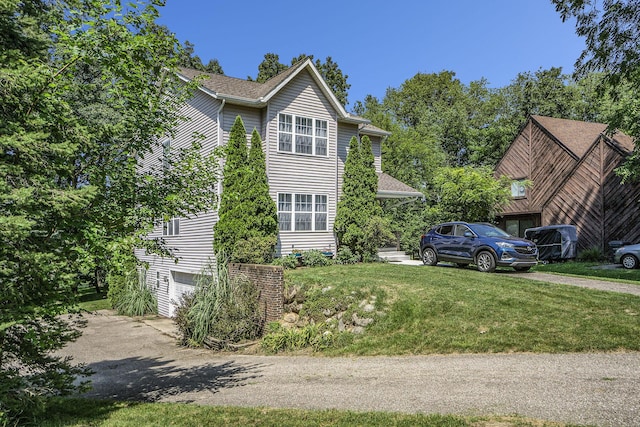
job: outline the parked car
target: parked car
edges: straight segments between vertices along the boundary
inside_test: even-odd
[[[439,261],[456,263],[460,268],[474,263],[480,272],[493,272],[497,266],[504,267],[512,267],[517,271],[527,271],[538,262],[538,250],[535,244],[528,240],[510,235],[501,229],[491,224],[483,223],[450,222],[437,225],[430,229],[426,234],[421,237],[420,248],[421,259],[425,265],[436,265]]]
[[[629,245],[625,245],[617,249],[614,254],[614,263],[618,264],[622,264],[623,268],[631,269],[638,268],[640,256],[640,244],[633,244]]]

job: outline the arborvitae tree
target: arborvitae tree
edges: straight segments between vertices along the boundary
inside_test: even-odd
[[[258,131],[254,128],[252,135],[248,159],[248,175],[245,180],[245,192],[247,199],[245,204],[246,210],[245,214],[250,237],[245,240],[238,241],[232,258],[236,261],[241,262],[262,263],[271,261],[278,234],[277,207],[269,192],[268,178],[266,172],[266,161],[262,146],[262,141]]]
[[[370,139],[365,135],[359,143],[356,137],[352,137],[344,169],[342,195],[338,206],[334,227],[338,240],[339,245],[348,247],[351,251],[365,259],[369,259],[374,255],[377,248],[383,241],[391,237],[386,223],[382,218],[382,210],[376,198],[377,190],[377,175],[375,171],[374,160]]]
[[[249,238],[249,232],[245,205],[247,204],[246,183],[249,173],[246,131],[242,119],[238,115],[231,129],[229,139],[224,151],[225,161],[223,172],[223,186],[218,213],[219,219],[214,226],[214,252],[223,253],[227,256],[232,256],[237,241]]]

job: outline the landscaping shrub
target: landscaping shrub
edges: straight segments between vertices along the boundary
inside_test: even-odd
[[[334,335],[322,325],[310,324],[300,329],[294,328],[286,328],[275,322],[269,323],[268,333],[262,338],[261,345],[264,351],[274,354],[283,351],[295,351],[310,347],[315,351],[330,347],[334,341]]]
[[[140,269],[133,264],[131,264],[118,275],[113,274],[109,276],[108,280],[109,286],[108,296],[114,309],[116,309],[119,314],[129,316],[142,316],[148,314],[157,313],[157,302],[155,296],[146,284],[146,270]]]
[[[231,257],[232,262],[255,264],[268,264],[272,262],[273,258],[273,253],[277,238],[277,236],[257,236],[242,240],[236,242],[234,251]]]
[[[582,251],[578,254],[578,260],[588,262],[599,262],[604,260],[604,255],[601,249],[597,247],[591,247],[593,248],[586,249]]]
[[[337,252],[336,257],[336,262],[339,264],[354,264],[360,261],[360,257],[352,252],[350,248],[346,246],[342,246]]]
[[[286,269],[295,269],[298,265],[298,257],[292,254],[288,255],[274,259],[273,264],[276,265],[281,266]]]
[[[322,251],[315,249],[310,250],[306,251],[302,254],[302,265],[309,267],[317,267],[331,265],[333,260],[324,255]]]
[[[243,277],[231,278],[228,274],[226,263],[219,262],[216,269],[208,268],[199,275],[194,294],[181,297],[175,319],[181,335],[182,344],[193,346],[201,346],[206,345],[211,347],[210,342],[217,341],[224,345],[257,338],[261,334],[263,322],[258,300],[259,292],[255,285]]]

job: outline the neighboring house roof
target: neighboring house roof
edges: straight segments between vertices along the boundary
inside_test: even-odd
[[[369,123],[365,123],[367,124],[362,124],[359,126],[359,130],[361,134],[377,136],[387,137],[391,135],[391,132],[384,130],[373,125]]]
[[[377,197],[385,199],[394,198],[419,197],[424,197],[423,193],[396,179],[386,173],[378,172],[378,188]]]
[[[257,107],[262,107],[297,75],[303,70],[307,70],[318,85],[337,112],[340,121],[358,124],[370,124],[369,120],[348,113],[338,100],[309,58],[294,65],[263,83],[251,81],[185,68],[180,68],[179,73],[180,78],[190,81],[197,77],[203,76],[199,82],[199,86],[204,92],[217,99],[222,99],[235,104]]]
[[[532,115],[531,119],[537,123],[551,134],[574,155],[578,159],[582,158],[597,139],[603,135],[615,146],[619,149],[628,153],[632,152],[634,147],[633,139],[627,135],[621,132],[616,132],[612,135],[607,135],[605,130],[609,127],[605,124],[563,119]]]

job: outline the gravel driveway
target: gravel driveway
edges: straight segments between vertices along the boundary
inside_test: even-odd
[[[474,415],[519,415],[546,420],[603,426],[640,426],[640,353],[572,354],[515,354],[345,358],[218,355],[209,351],[177,347],[175,339],[161,330],[172,326],[168,318],[143,322],[105,312],[88,316],[88,325],[81,338],[64,349],[64,354],[72,355],[76,361],[88,364],[96,373],[92,378],[94,388],[86,395],[92,397],[167,402],[190,402],[207,405],[256,406],[317,409],[324,408]]]

